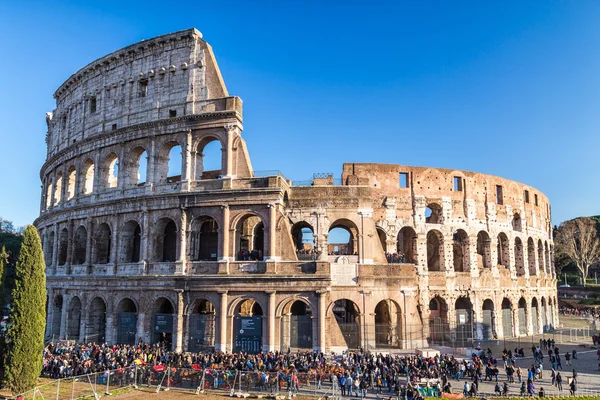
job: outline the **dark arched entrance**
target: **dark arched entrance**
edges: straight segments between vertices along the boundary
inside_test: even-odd
[[[396,303],[389,299],[379,302],[375,308],[375,341],[377,347],[396,347],[398,348],[402,346],[402,341],[401,322],[402,320],[399,308]]]
[[[439,296],[435,296],[429,303],[430,316],[429,320],[430,336],[430,343],[445,345],[450,343],[448,317],[448,307],[446,301]]]
[[[350,349],[356,349],[360,348],[361,339],[360,330],[359,310],[356,304],[350,300],[344,299],[340,299],[334,302],[332,311],[340,333],[343,337],[346,346]]]
[[[483,340],[488,340],[497,337],[494,326],[495,320],[494,305],[492,299],[486,299],[483,303],[482,312],[483,310],[482,321],[482,332]]]
[[[215,317],[216,315],[214,306],[209,300],[201,299],[195,305],[190,316],[189,323],[189,334],[188,351],[195,352],[210,350],[214,349],[215,335]]]
[[[117,324],[117,343],[122,344],[135,344],[137,321],[137,308],[134,302],[129,297],[121,300],[117,306],[117,315],[118,319]]]
[[[474,334],[473,336],[472,304],[469,299],[464,297],[459,297],[455,303],[456,323],[456,346],[463,347],[472,346]]]
[[[234,344],[233,348],[234,352],[246,352],[255,354],[262,351],[262,324],[263,310],[256,300],[252,299],[245,299],[235,308],[234,319]]]
[[[173,324],[174,308],[172,304],[168,299],[161,297],[154,302],[152,320],[152,344],[158,344],[167,349],[171,349],[173,333]]]
[[[503,335],[505,338],[509,337],[513,337],[514,334],[512,316],[512,305],[509,299],[504,298],[502,302],[502,317]]]

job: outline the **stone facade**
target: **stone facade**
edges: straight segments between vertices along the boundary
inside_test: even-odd
[[[412,348],[438,343],[466,346],[476,340],[540,333],[558,322],[549,200],[539,191],[526,185],[485,174],[442,169],[376,164],[344,163],[341,184],[328,174],[317,174],[311,182],[290,182],[280,172],[255,173],[242,134],[242,100],[228,94],[210,46],[194,28],[141,42],[96,60],[69,78],[55,93],[57,109],[47,115],[47,159],[41,169],[42,195],[39,218],[35,222],[44,243],[48,286],[48,338],[117,342],[166,341],[176,350],[269,350],[295,348],[335,350],[346,348]],[[212,142],[219,145],[220,168],[207,170],[205,158]],[[350,238],[345,243],[331,242],[329,232],[342,228]]]

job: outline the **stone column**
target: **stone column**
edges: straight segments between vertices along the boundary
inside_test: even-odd
[[[231,178],[233,177],[233,138],[237,131],[237,127],[232,124],[225,126],[226,134],[226,146],[224,151],[226,152],[226,157],[225,173],[224,177]]]
[[[116,335],[116,331],[115,327],[116,317],[113,311],[109,312],[107,309],[106,316],[105,339],[106,343],[113,344],[115,341]]]
[[[85,263],[88,274],[92,273],[91,267],[92,261],[93,241],[92,236],[93,238],[93,224],[92,220],[89,216],[86,221],[86,227],[87,231],[86,244]]]
[[[176,314],[174,319],[173,334],[173,350],[176,352],[182,352],[183,346],[183,317],[184,311],[183,294],[183,290],[178,290],[177,295]]]
[[[113,225],[113,230],[111,233],[112,237],[111,238],[111,253],[110,257],[113,268],[113,275],[117,275],[118,269],[118,258],[120,242],[119,237],[119,228],[118,230],[119,224],[118,217],[115,217]]]
[[[535,334],[535,332],[533,332],[533,317],[532,313],[531,302],[527,302],[526,305],[526,334],[529,336],[533,334]]]
[[[136,326],[136,342],[141,341],[139,340],[148,341],[146,337],[145,331],[144,327],[146,314],[143,312],[138,310]]]
[[[222,214],[222,220],[220,226],[219,232],[220,246],[220,254],[219,261],[230,261],[229,242],[229,238],[230,230],[229,232],[230,214],[230,210],[228,205],[223,205],[225,206],[221,206]]]
[[[148,150],[147,157],[146,186],[148,186],[150,191],[153,191],[156,184],[157,179],[155,171],[156,165],[156,160],[155,141],[152,139],[150,148]]]
[[[151,230],[148,210],[144,209],[142,212],[142,221],[140,247],[141,252],[140,257],[141,261],[146,264],[150,261],[151,257],[150,240],[150,232]]]
[[[267,261],[273,262],[278,261],[278,257],[276,255],[276,234],[277,212],[277,204],[269,204],[269,241],[268,256],[264,257],[266,262]]]
[[[67,245],[66,266],[66,273],[69,274],[71,273],[71,267],[73,248],[73,241],[74,233],[73,228],[74,224],[72,220],[68,220],[68,236]]]
[[[227,311],[228,301],[228,294],[227,290],[218,291],[220,298],[219,323],[219,331],[218,342],[215,347],[218,350],[222,352],[226,352],[228,347],[227,332],[227,317],[228,309]]]
[[[192,131],[188,130],[186,134],[186,140],[184,144],[183,152],[182,157],[183,166],[182,171],[182,190],[187,192],[190,188],[190,184],[193,179],[191,166],[192,162],[191,150],[192,146]]]
[[[316,292],[318,300],[318,332],[317,339],[318,337],[317,345],[319,351],[324,352],[326,351],[326,298],[327,290],[318,290]]]
[[[474,339],[481,340],[483,339],[483,326],[482,322],[483,318],[483,312],[482,305],[479,298],[476,294],[472,293],[470,297],[471,297],[472,301],[472,316],[473,320],[472,322],[474,329],[475,336]]]
[[[179,241],[179,251],[177,264],[176,269],[176,273],[186,275],[186,260],[187,228],[187,213],[186,209],[182,207],[181,210],[181,217]]]
[[[85,293],[80,297],[81,303],[81,321],[79,333],[79,342],[85,342],[86,338],[86,328],[87,324],[88,312],[87,295]]]
[[[514,302],[511,306],[512,328],[513,326],[513,336],[516,337],[520,336],[519,328],[518,307],[516,309],[514,306]]]
[[[268,298],[268,322],[267,320],[268,328],[268,343],[266,351],[275,351],[275,309],[276,305],[275,300],[275,291],[266,291]]]
[[[56,274],[58,255],[58,248],[59,238],[60,232],[59,227],[57,224],[53,225],[54,236],[54,240],[52,244],[53,248],[52,257],[51,263],[54,268],[54,274]]]
[[[63,294],[62,299],[62,305],[61,316],[60,327],[59,338],[63,339],[66,337],[67,331],[67,323],[69,318],[68,311],[68,305],[70,302],[70,296],[66,294]]]

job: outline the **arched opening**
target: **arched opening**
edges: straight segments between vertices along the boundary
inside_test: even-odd
[[[56,176],[56,182],[54,192],[54,206],[58,205],[61,201],[62,200],[63,180],[62,174],[60,171]]]
[[[214,138],[204,138],[198,145],[194,154],[195,160],[194,166],[195,168],[195,180],[210,179],[217,179],[222,174],[223,154],[221,142]]]
[[[66,199],[67,201],[72,199],[75,195],[76,185],[76,170],[75,166],[71,166],[68,171],[68,177],[67,186]]]
[[[495,330],[495,321],[494,304],[491,299],[486,299],[483,303],[482,309],[483,313],[482,318],[482,332],[483,340],[489,340],[497,337]]]
[[[542,241],[540,240],[538,240],[538,257],[539,269],[541,273],[543,271],[545,274],[546,272],[546,266],[544,261],[543,246]]]
[[[403,227],[398,234],[398,242],[397,247],[398,255],[400,262],[411,263],[417,263],[417,235],[413,228],[409,227]]]
[[[136,263],[140,261],[141,239],[141,228],[137,221],[131,220],[124,224],[120,245],[121,246],[120,257],[120,262],[125,263]]]
[[[547,242],[544,242],[544,258],[545,270],[548,275],[551,276],[552,274],[550,266],[549,251]]]
[[[498,236],[497,252],[498,258],[497,263],[499,266],[501,265],[508,269],[510,268],[510,253],[508,239],[505,233],[500,233]]]
[[[59,234],[58,258],[58,265],[61,266],[65,265],[67,260],[68,244],[68,230],[64,227]]]
[[[292,226],[291,232],[297,255],[299,260],[310,260],[314,259],[316,245],[314,232],[311,225],[304,221],[300,221]]]
[[[503,337],[507,338],[515,336],[514,335],[513,323],[512,316],[512,305],[509,299],[504,298],[501,305],[502,311],[502,315]]]
[[[548,325],[548,329],[550,330],[554,329],[554,309],[555,305],[551,296],[548,300],[548,319],[547,317]]]
[[[432,230],[427,233],[427,261],[428,271],[433,272],[443,271],[444,269],[443,262],[444,258],[443,237],[439,231],[435,230]]]
[[[439,224],[443,223],[442,212],[442,207],[439,205],[435,203],[432,203],[428,204],[425,210],[425,219],[426,223],[437,224]]]
[[[526,335],[527,333],[527,320],[526,303],[525,298],[521,297],[518,303],[518,321],[519,335]]]
[[[112,245],[111,229],[107,223],[103,223],[98,226],[96,231],[94,243],[95,243],[94,253],[94,257],[93,264],[106,264],[110,262],[110,256]]]
[[[46,187],[46,195],[45,208],[48,209],[52,206],[52,199],[53,187],[52,180],[50,179],[48,184]]]
[[[54,245],[55,238],[55,234],[52,230],[47,237],[45,253],[45,263],[48,267],[49,266],[53,265]]]
[[[245,261],[252,260],[262,260],[264,253],[264,225],[262,222],[261,218],[255,215],[246,215],[237,222],[236,229],[236,259]]]
[[[530,237],[528,240],[528,264],[529,272],[530,276],[534,276],[537,275],[536,269],[535,250],[535,245],[533,239]]]
[[[51,333],[52,337],[58,339],[60,334],[60,329],[62,313],[63,301],[63,296],[59,294],[55,296],[53,304],[52,315],[52,326]]]
[[[439,296],[436,296],[430,300],[429,306],[430,314],[429,318],[430,338],[430,344],[446,345],[452,342],[451,341],[448,319],[448,307],[446,301]]]
[[[361,347],[360,320],[360,312],[358,306],[350,300],[346,299],[340,299],[335,301],[332,310],[336,323],[331,325],[332,345],[345,346],[349,349],[357,349]]]
[[[182,150],[180,145],[177,142],[173,141],[164,144],[157,157],[156,172],[157,181],[161,183],[173,183],[181,181],[182,163]]]
[[[453,233],[453,260],[454,270],[457,272],[470,272],[469,240],[467,233],[464,230],[460,229]]]
[[[515,213],[513,216],[512,223],[513,230],[516,231],[521,232],[522,230],[522,222],[521,217],[519,213]]]
[[[218,257],[219,228],[216,221],[210,217],[203,216],[194,219],[191,225],[190,242],[190,257],[192,261],[216,261]]]
[[[152,344],[158,344],[166,349],[171,349],[172,345],[173,329],[173,320],[174,308],[172,302],[166,298],[160,297],[154,303],[152,309],[152,320],[153,326]]]
[[[525,276],[525,268],[523,250],[523,244],[520,238],[515,238],[514,247],[515,267],[517,276]]]
[[[290,348],[295,350],[304,349],[313,349],[312,314],[312,310],[308,304],[301,300],[297,300],[287,304],[284,308],[284,312],[282,320],[282,345],[281,350],[284,351]]]
[[[375,308],[375,341],[377,347],[394,347],[398,348],[402,347],[402,341],[403,339],[400,307],[395,302],[390,299],[379,301]]]
[[[124,297],[118,304],[116,309],[118,318],[117,325],[117,343],[122,344],[128,344],[132,345],[135,344],[137,321],[137,308],[133,300]]]
[[[389,263],[391,258],[392,254],[388,252],[387,247],[387,236],[386,232],[382,229],[380,228],[376,228],[376,229],[378,236],[379,242],[381,246],[382,251],[386,254],[386,257],[388,260]]]
[[[484,231],[480,231],[477,236],[477,252],[478,268],[491,268],[492,264],[491,259],[491,247],[490,249],[491,240],[488,234]]]
[[[358,244],[358,230],[355,224],[349,220],[344,219],[342,220],[338,220],[331,224],[328,234],[328,255],[357,255],[359,251]]]
[[[139,146],[131,150],[129,157],[129,164],[125,176],[126,182],[126,186],[131,187],[140,186],[144,185],[147,181],[147,166],[148,158],[146,150],[143,147]]]
[[[456,301],[455,305],[456,321],[456,346],[463,347],[472,346],[474,337],[472,303],[467,297],[459,297]]]
[[[83,226],[79,226],[76,231],[73,242],[73,252],[72,263],[75,265],[83,265],[86,261],[87,232],[86,228]]]
[[[156,239],[155,253],[156,251],[155,259],[162,262],[173,262],[177,260],[177,241],[178,237],[177,232],[177,227],[174,221],[169,218],[162,218],[157,222],[156,233]]]
[[[82,176],[82,184],[81,186],[82,194],[86,195],[92,193],[94,189],[94,173],[95,175],[94,167],[94,163],[92,159],[88,159],[83,163]]]
[[[216,313],[213,305],[209,300],[201,299],[196,302],[193,308],[190,316],[189,329],[189,334],[188,351],[194,352],[198,352],[206,350],[210,350],[214,348],[215,340],[215,319]]]
[[[85,342],[103,343],[105,341],[106,327],[106,305],[103,299],[99,297],[95,297],[91,303],[88,312],[88,320],[86,326],[86,333]]]
[[[101,176],[102,180],[102,186],[107,189],[110,188],[117,188],[118,184],[118,171],[119,167],[118,158],[115,153],[109,153],[104,160],[102,164]]]
[[[531,312],[532,324],[533,334],[535,334],[539,333],[539,326],[538,322],[539,314],[539,310],[538,312],[539,307],[537,299],[534,297],[532,300]]]
[[[234,312],[234,352],[240,352],[257,353],[262,351],[262,322],[263,310],[256,300],[252,299],[245,299],[236,306]]]
[[[547,311],[548,309],[546,301],[544,297],[542,297],[541,300],[541,313],[542,331],[546,333],[549,329],[548,328],[548,324]]]
[[[71,300],[68,311],[67,320],[67,337],[64,339],[79,341],[80,335],[81,320],[82,310],[82,305],[79,297],[73,297]]]

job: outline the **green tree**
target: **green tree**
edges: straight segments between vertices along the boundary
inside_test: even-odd
[[[582,283],[585,287],[590,266],[600,261],[600,240],[596,226],[596,221],[591,218],[582,217],[563,222],[557,229],[555,239],[556,251],[557,255],[562,255],[568,257],[576,266],[582,278]]]
[[[40,239],[35,227],[29,225],[25,230],[20,253],[15,268],[15,278],[9,316],[9,323],[7,331],[7,353],[5,367],[5,376],[7,384],[14,393],[20,393],[32,389],[35,385],[42,369],[42,362],[46,316],[45,306],[46,298],[46,286],[45,267]]]

